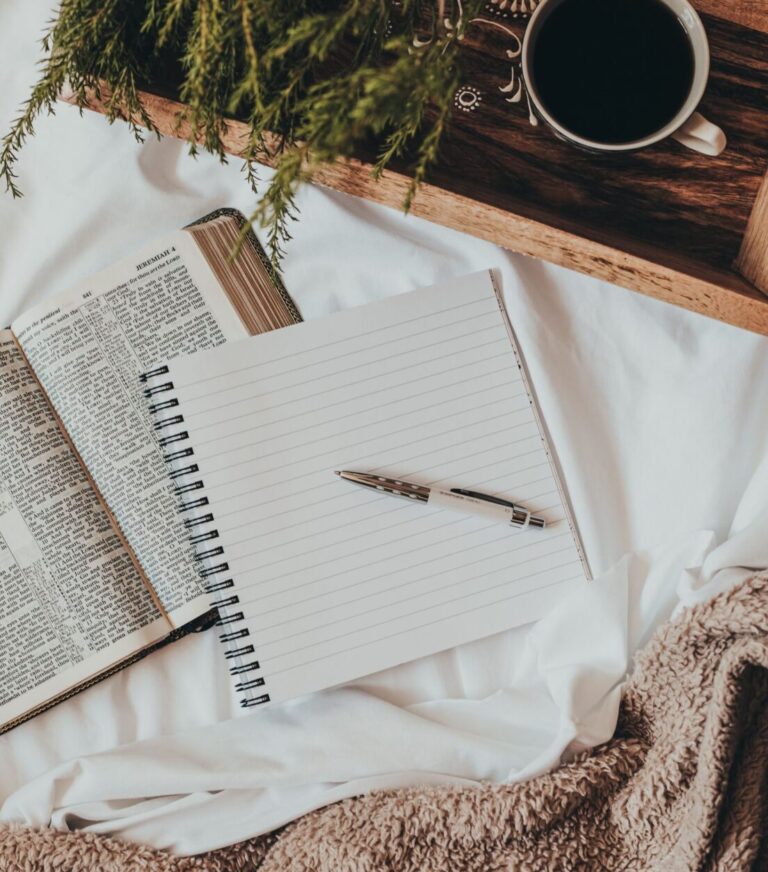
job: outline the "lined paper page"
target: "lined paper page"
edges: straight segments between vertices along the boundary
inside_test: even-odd
[[[585,571],[516,357],[510,333],[489,273],[480,273],[436,287],[412,292],[173,361],[169,371],[204,490],[212,516],[239,602],[233,609],[241,611],[272,702],[337,684],[538,618]],[[429,485],[470,488],[516,500],[547,519],[548,528],[524,531],[372,492],[338,479],[335,469],[376,472]]]

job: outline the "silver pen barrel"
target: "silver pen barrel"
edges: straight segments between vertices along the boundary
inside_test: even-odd
[[[371,474],[346,471],[335,471],[335,474],[348,481],[399,497],[424,502],[429,500],[430,489],[425,486]]]
[[[374,474],[349,471],[335,471],[336,475],[350,482],[381,492],[407,499],[422,502],[439,503],[444,507],[503,520],[511,526],[522,529],[530,527],[544,528],[547,524],[543,518],[533,515],[524,507],[503,498],[460,488],[456,488],[446,491],[436,488],[432,489],[427,486]]]

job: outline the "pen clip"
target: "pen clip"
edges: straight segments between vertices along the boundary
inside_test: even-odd
[[[452,488],[450,492],[454,493],[507,507],[518,510],[525,511],[524,507],[503,498],[464,489],[458,488]]]
[[[502,506],[512,509],[513,514],[511,520],[512,524],[524,529],[530,526],[545,527],[544,519],[532,515],[530,511],[523,506],[500,497],[490,495],[460,488],[452,488],[450,492]]]

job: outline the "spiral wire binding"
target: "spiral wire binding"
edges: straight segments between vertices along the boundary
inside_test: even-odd
[[[193,548],[205,592],[213,596],[211,606],[217,608],[219,615],[216,625],[225,629],[218,637],[225,647],[230,674],[238,678],[234,686],[240,696],[240,706],[248,708],[270,702],[267,691],[255,696],[251,692],[266,685],[265,677],[251,674],[260,671],[260,661],[244,659],[255,653],[254,645],[247,641],[251,631],[244,625],[244,612],[237,609],[239,597],[234,591],[234,580],[228,576],[229,568],[222,545],[212,544],[220,537],[212,511],[200,511],[209,506],[209,499],[203,494],[204,482],[193,477],[200,471],[191,445],[184,445],[189,439],[189,432],[183,428],[184,416],[177,412],[166,416],[167,411],[179,408],[178,398],[168,395],[174,391],[173,381],[161,379],[169,374],[169,366],[163,365],[142,374],[139,380],[145,385],[144,396],[150,401],[149,409],[154,421],[153,425],[178,498],[178,509]]]

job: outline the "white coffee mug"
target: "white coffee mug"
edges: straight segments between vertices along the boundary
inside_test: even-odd
[[[693,53],[694,65],[692,84],[687,99],[673,118],[661,128],[641,139],[619,143],[604,143],[585,138],[571,131],[556,120],[544,106],[538,93],[532,73],[532,60],[536,34],[555,8],[568,0],[543,0],[532,15],[525,32],[522,49],[522,71],[527,91],[534,110],[561,138],[589,150],[601,152],[617,152],[634,150],[649,146],[669,136],[691,149],[700,153],[712,156],[720,154],[726,146],[726,137],[722,129],[707,120],[696,110],[705,91],[710,69],[710,56],[708,40],[701,18],[687,0],[661,0],[675,15],[687,33]]]

